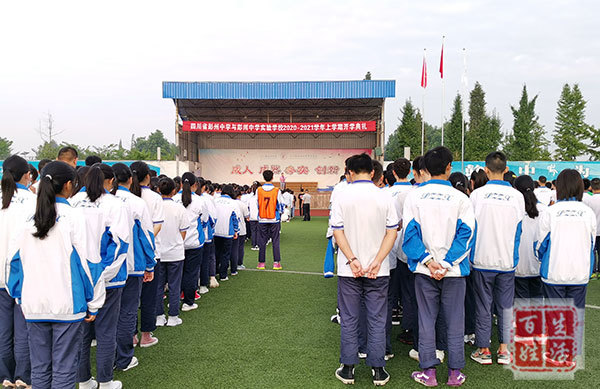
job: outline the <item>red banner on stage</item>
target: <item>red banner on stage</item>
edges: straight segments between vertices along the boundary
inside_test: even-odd
[[[326,132],[371,132],[376,131],[376,121],[370,121],[338,122],[314,123],[244,123],[222,122],[211,122],[183,121],[183,131],[210,132],[257,133],[303,133]]]

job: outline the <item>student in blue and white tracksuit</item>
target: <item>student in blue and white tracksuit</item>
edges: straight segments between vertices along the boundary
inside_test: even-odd
[[[27,327],[21,308],[9,294],[6,289],[6,280],[7,260],[17,237],[26,225],[33,217],[36,204],[36,195],[27,189],[30,173],[27,161],[18,155],[14,155],[7,158],[2,165],[3,173],[1,184],[2,190],[0,197],[1,202],[0,217],[0,383],[7,387],[12,385],[24,387],[31,384],[31,369],[27,331]]]
[[[173,197],[173,200],[185,208],[188,221],[190,227],[186,234],[184,243],[185,255],[182,283],[183,300],[182,311],[189,311],[197,308],[199,306],[194,302],[199,280],[201,266],[204,259],[203,254],[204,246],[206,235],[203,227],[208,220],[208,214],[205,203],[199,196],[194,193],[197,189],[197,184],[195,175],[191,172],[187,172],[182,175],[182,190]]]
[[[514,287],[515,269],[519,260],[519,247],[522,230],[522,221],[525,215],[525,202],[522,194],[502,178],[507,171],[506,156],[500,152],[492,152],[486,158],[485,172],[490,180],[483,186],[473,191],[470,197],[474,207],[478,230],[476,245],[471,258],[473,270],[472,279],[476,290],[475,331],[475,345],[479,348],[471,354],[471,358],[481,364],[492,364],[491,350],[492,310],[493,306],[497,307],[499,346],[497,356],[499,364],[509,364],[511,360],[507,347],[511,325],[514,296]]]
[[[222,189],[221,196],[215,199],[215,204],[217,221],[215,227],[215,233],[214,238],[216,254],[216,261],[218,272],[220,277],[220,281],[228,280],[228,269],[231,262],[231,274],[237,273],[237,263],[231,261],[231,255],[233,244],[233,240],[238,238],[239,226],[236,210],[239,209],[236,202],[233,198],[234,194],[232,185],[224,185]]]
[[[158,239],[164,220],[163,200],[161,196],[150,188],[150,170],[147,164],[142,161],[136,161],[130,165],[132,177],[130,192],[145,202],[150,218],[154,240],[154,260],[156,269],[160,260],[160,249]],[[156,274],[152,272],[144,272],[144,279],[141,288],[141,292],[132,290],[131,296],[134,296],[134,291],[138,293],[139,299],[139,314],[140,330],[142,334],[142,339],[146,339],[144,343],[140,342],[141,347],[148,347],[159,342],[151,333],[156,329],[156,315],[158,282]],[[136,360],[133,356],[133,350],[128,350],[127,359],[131,356],[131,361],[127,367],[135,365]],[[132,288],[138,285],[136,283],[131,283]]]
[[[184,206],[175,202],[171,199],[176,193],[176,186],[174,181],[166,176],[159,181],[159,189],[164,202],[164,211],[165,219],[161,233],[158,239],[161,250],[161,261],[158,268],[157,311],[157,326],[177,326],[183,323],[179,317],[181,284],[183,273],[185,253],[184,243],[189,226],[189,221]],[[169,291],[168,305],[169,303],[168,321],[164,314],[164,303],[162,299],[164,288],[168,283]]]
[[[418,304],[418,331],[419,365],[422,370],[411,374],[414,380],[428,386],[437,386],[435,366],[441,363],[436,355],[436,335],[447,338],[448,363],[448,385],[459,386],[467,379],[460,370],[465,366],[463,337],[464,333],[464,303],[466,284],[465,277],[469,275],[470,269],[468,258],[475,236],[475,220],[472,206],[467,196],[454,188],[447,180],[451,172],[452,154],[446,147],[437,147],[427,152],[423,159],[427,170],[431,175],[431,179],[409,192],[404,203],[403,214],[404,235],[402,248],[408,259],[408,266],[415,275],[415,293]],[[436,322],[441,309],[447,334],[436,334]]]
[[[111,167],[105,164],[94,164],[85,176],[84,187],[69,200],[72,206],[81,210],[86,223],[87,251],[84,255],[88,260],[93,282],[102,276],[106,285],[106,296],[104,304],[93,323],[83,325],[83,339],[79,363],[78,374],[79,388],[84,389],[95,389],[99,384],[103,388],[122,388],[121,381],[113,381],[113,372],[116,350],[117,325],[121,303],[122,292],[127,278],[127,269],[126,258],[130,240],[129,221],[125,205],[107,191],[113,188],[114,173]],[[91,342],[94,332],[97,343],[96,361],[97,371],[97,381],[92,379],[90,359]]]
[[[117,330],[117,357],[116,364],[119,369],[126,369],[137,364],[133,348],[138,343],[137,328],[138,308],[140,304],[140,296],[144,286],[152,282],[154,278],[154,270],[156,263],[154,249],[155,245],[152,221],[145,201],[130,191],[133,179],[131,169],[124,164],[118,163],[112,166],[115,174],[116,188],[115,197],[125,205],[126,209],[131,240],[126,263],[128,277],[123,293]],[[140,347],[149,347],[158,343],[158,339],[152,336],[155,323],[155,317],[147,318],[147,310],[142,310]]]
[[[596,235],[597,221],[593,210],[581,202],[583,194],[583,182],[579,173],[572,169],[564,169],[557,178],[557,203],[549,207],[547,211],[540,216],[538,235],[539,239],[536,243],[536,250],[541,263],[540,272],[542,281],[544,297],[551,299],[556,299],[575,306],[579,313],[579,320],[583,324],[587,286],[593,270],[594,258],[594,243]],[[584,329],[580,328],[580,338]],[[577,354],[582,351],[580,347]]]
[[[236,193],[238,196],[236,200],[238,207],[236,214],[238,218],[238,222],[240,230],[238,234],[237,244],[233,243],[237,248],[238,269],[245,269],[245,266],[243,264],[245,247],[245,243],[247,234],[247,228],[246,221],[249,217],[249,207],[246,201],[241,198],[243,197],[240,193]]]
[[[259,250],[258,241],[258,221],[259,215],[257,191],[258,187],[258,183],[254,183],[252,186],[252,193],[248,199],[249,213],[249,221],[251,240],[251,250],[255,251]]]
[[[73,190],[73,182],[76,176],[74,169],[65,163],[56,161],[48,164],[42,171],[33,224],[28,224],[16,242],[17,252],[10,256],[7,287],[9,294],[19,301],[28,327],[32,374],[32,387],[39,389],[73,388],[77,381],[78,357],[82,339],[81,321],[92,322],[104,302],[105,294],[104,280],[101,276],[95,286],[86,258],[86,225],[81,211],[72,207],[67,200]]]
[[[538,201],[534,189],[534,181],[530,176],[525,175],[517,177],[515,181],[515,188],[524,195],[526,215],[523,219],[522,226],[522,231],[519,249],[519,261],[515,270],[515,297],[525,299],[539,299],[543,297],[542,285],[540,275],[540,265],[535,253],[534,242],[539,240],[537,236],[539,223],[541,214],[546,211],[548,207]]]
[[[205,202],[205,207],[208,213],[208,219],[204,225],[205,235],[205,241],[203,255],[203,265],[201,268],[201,284],[200,293],[203,294],[208,292],[208,285],[212,288],[218,287],[219,283],[216,279],[216,255],[214,241],[214,230],[216,223],[216,209],[213,196],[208,193],[207,185],[204,182],[201,187],[201,199]]]

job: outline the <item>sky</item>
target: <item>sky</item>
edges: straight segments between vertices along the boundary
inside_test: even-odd
[[[424,97],[425,119],[436,126],[450,116],[452,100],[461,87],[464,48],[467,55],[467,74],[470,89],[478,80],[486,91],[487,109],[501,115],[503,132],[512,130],[511,104],[517,105],[524,83],[531,95],[538,94],[537,111],[550,139],[553,130],[557,103],[563,83],[578,83],[587,102],[587,123],[600,126],[600,29],[597,24],[600,6],[598,1],[510,1],[356,1],[305,0],[301,1],[114,1],[92,2],[58,0],[2,2],[0,12],[0,136],[14,140],[13,151],[27,151],[40,144],[39,124],[51,112],[58,141],[94,146],[120,142],[128,147],[132,134],[143,137],[160,128],[174,141],[175,111],[172,100],[162,98],[162,81],[273,81],[362,79],[368,70],[375,79],[396,79],[396,97],[386,101],[385,114],[387,136],[398,126],[401,106],[410,98],[420,109],[424,93],[420,85],[423,51],[427,50],[428,84]],[[442,38],[445,35],[445,104],[442,108],[442,84],[438,73]]]

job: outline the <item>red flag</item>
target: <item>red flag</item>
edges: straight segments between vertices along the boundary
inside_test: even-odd
[[[443,57],[444,59],[443,51],[444,47],[442,42],[441,56],[440,61],[440,66],[439,70],[441,78],[443,79]]]
[[[426,88],[427,84],[427,69],[425,55],[423,58],[422,73],[421,82],[421,86],[422,88]]]

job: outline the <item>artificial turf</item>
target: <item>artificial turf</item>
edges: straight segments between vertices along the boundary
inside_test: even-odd
[[[324,279],[320,274],[297,274],[267,271],[240,271],[239,275],[230,278],[198,300],[199,309],[181,314],[184,323],[178,327],[157,329],[155,334],[160,340],[156,346],[144,349],[136,348],[135,354],[139,360],[139,366],[127,372],[115,372],[115,379],[121,380],[126,388],[299,388],[344,387],[333,375],[339,364],[339,326],[329,321],[336,308],[336,279]],[[467,364],[464,371],[467,376],[466,387],[479,388],[546,388],[550,386],[565,388],[588,388],[600,386],[600,356],[596,354],[600,346],[600,309],[586,309],[586,369],[576,373],[575,381],[514,381],[511,372],[498,365],[481,366],[469,359],[468,355],[474,348],[466,345]],[[322,273],[327,218],[314,218],[308,223],[296,218],[282,226],[281,245],[283,270]],[[388,387],[422,387],[410,379],[410,373],[418,368],[418,363],[407,357],[410,347],[394,341],[395,358],[388,362],[387,369],[391,376]],[[372,387],[369,368],[362,363],[356,370],[356,387]],[[600,306],[600,281],[590,281],[587,303]],[[250,251],[247,243],[245,263],[250,270],[257,266],[258,251]],[[438,367],[438,379],[442,387],[446,383],[446,364]],[[267,270],[272,266],[272,253],[269,245],[267,253]],[[401,330],[395,325],[393,337]]]

